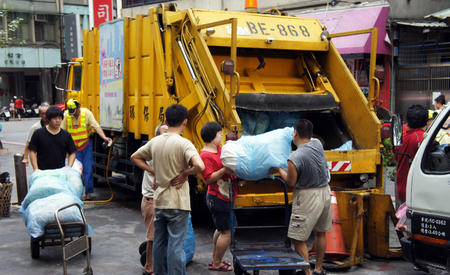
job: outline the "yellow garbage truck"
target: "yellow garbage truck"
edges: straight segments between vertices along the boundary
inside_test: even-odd
[[[401,252],[389,248],[389,219],[395,219],[390,196],[384,194],[384,179],[381,152],[380,122],[375,113],[379,84],[374,75],[376,44],[371,56],[370,90],[368,100],[363,94],[332,42],[332,37],[356,34],[352,33],[329,35],[319,20],[287,16],[274,9],[265,14],[194,9],[178,10],[175,4],[166,4],[150,9],[147,15],[138,15],[134,18],[121,18],[84,32],[84,46],[83,57],[72,60],[68,65],[67,98],[75,98],[92,111],[107,135],[115,137],[111,150],[101,145],[103,141],[94,135],[94,176],[136,191],[140,190],[140,173],[130,160],[130,156],[141,146],[142,142],[152,138],[157,125],[164,122],[164,110],[175,103],[184,105],[189,111],[188,123],[184,134],[200,151],[204,145],[199,132],[206,122],[215,121],[223,125],[224,135],[239,137],[243,134],[256,134],[293,124],[297,118],[307,118],[315,124],[314,134],[324,145],[331,175],[330,185],[336,190],[345,247],[351,259],[338,265],[344,267],[364,261],[364,252],[380,257],[395,257]],[[285,204],[283,188],[263,181],[246,182],[235,202],[236,206],[249,207]],[[190,179],[191,197],[195,216],[195,204],[202,204],[207,187],[200,176]],[[337,151],[332,150],[350,142],[350,149]],[[372,41],[376,41],[377,29],[364,30],[372,34]]]

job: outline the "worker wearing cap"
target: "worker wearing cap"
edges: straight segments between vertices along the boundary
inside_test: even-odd
[[[86,108],[81,108],[81,104],[75,99],[69,99],[66,104],[67,108],[65,112],[64,118],[61,124],[61,128],[68,131],[71,135],[77,147],[76,159],[82,163],[83,169],[85,188],[85,199],[88,200],[92,199],[92,193],[94,192],[93,185],[93,172],[92,168],[94,164],[92,143],[89,140],[89,128],[92,126],[99,136],[106,142],[110,142],[112,139],[106,136],[90,110]]]

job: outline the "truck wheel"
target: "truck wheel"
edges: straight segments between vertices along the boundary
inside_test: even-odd
[[[145,251],[146,251],[148,241],[145,241],[141,243],[139,247],[139,255],[140,255]]]
[[[141,265],[144,267],[146,263],[146,251],[145,251],[141,254],[140,259]]]
[[[34,259],[38,259],[40,256],[40,251],[39,240],[35,240],[32,238],[31,237],[30,243],[30,247],[31,257]]]

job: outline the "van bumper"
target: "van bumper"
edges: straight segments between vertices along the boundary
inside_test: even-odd
[[[444,270],[450,271],[450,246],[448,245],[442,246],[434,245],[427,243],[422,242],[412,239],[409,237],[403,237],[400,241],[402,248],[403,256],[407,261],[412,263],[419,268],[422,265],[428,266]]]

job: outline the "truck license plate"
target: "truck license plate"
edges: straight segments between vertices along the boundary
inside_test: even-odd
[[[415,212],[413,212],[412,219],[412,233],[431,237],[446,240],[450,240],[450,217],[445,217]]]

